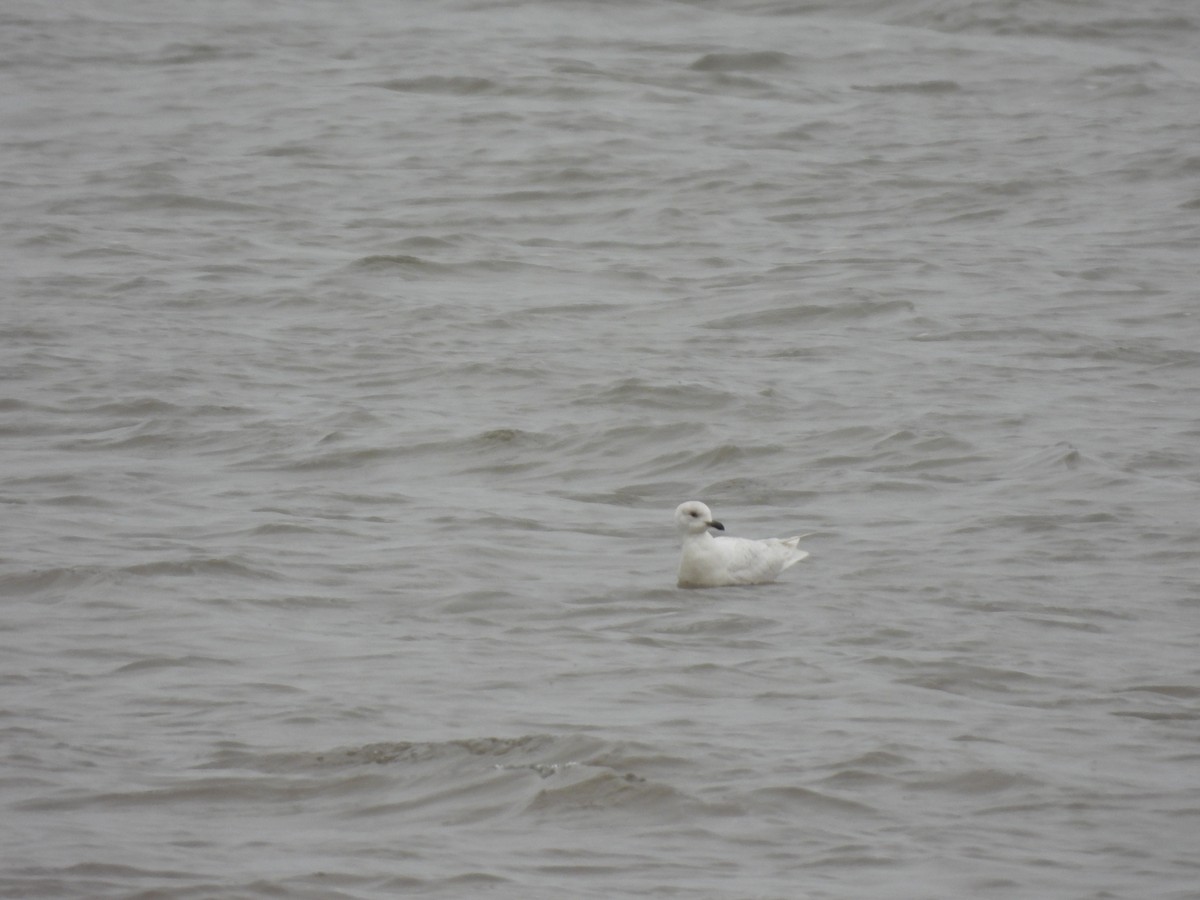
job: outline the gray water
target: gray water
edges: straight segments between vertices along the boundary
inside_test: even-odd
[[[1194,898],[1200,896],[1200,296],[1200,7],[1191,1],[740,3],[9,1],[0,13],[2,481],[0,485],[0,894],[6,897],[135,898]],[[679,591],[673,507],[701,498],[737,536],[805,533],[810,558],[770,586]]]

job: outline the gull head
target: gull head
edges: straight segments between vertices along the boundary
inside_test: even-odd
[[[677,530],[684,536],[704,533],[710,528],[724,530],[723,524],[714,520],[711,511],[707,505],[698,501],[688,501],[678,506],[675,512],[675,519]]]

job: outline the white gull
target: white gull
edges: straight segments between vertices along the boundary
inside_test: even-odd
[[[678,587],[695,588],[765,583],[773,581],[780,572],[807,557],[808,553],[798,548],[798,542],[804,535],[782,539],[774,538],[759,540],[723,536],[715,537],[709,532],[710,527],[724,531],[724,525],[714,519],[708,506],[698,501],[687,501],[675,510],[675,522],[682,539],[682,551],[678,573]]]

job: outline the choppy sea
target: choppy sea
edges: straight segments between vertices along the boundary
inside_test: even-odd
[[[1200,897],[1200,6],[1192,0],[852,0],[679,2],[8,0],[0,16],[0,893],[15,898],[663,898],[1090,900]],[[680,591],[672,509],[687,498],[704,500],[736,536],[806,533],[810,558],[768,586]]]

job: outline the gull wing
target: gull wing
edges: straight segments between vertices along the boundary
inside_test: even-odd
[[[809,555],[796,547],[799,538],[756,540],[733,537],[717,537],[713,543],[720,553],[728,575],[735,583],[750,584],[772,581],[784,569]]]

